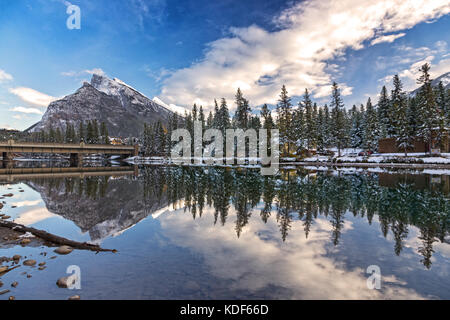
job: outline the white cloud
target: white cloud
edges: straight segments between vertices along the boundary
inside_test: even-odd
[[[4,71],[5,70],[0,69],[0,82],[10,81],[14,79],[13,78],[12,75],[9,74]]]
[[[21,213],[17,219],[15,219],[15,222],[21,224],[28,226],[56,216],[56,215],[47,210],[44,206],[43,208],[38,208],[34,209]]]
[[[0,124],[0,128],[2,129],[11,130],[18,130],[14,127],[13,127],[9,124]]]
[[[430,72],[431,78],[436,78],[445,73],[450,72],[450,59],[442,59],[437,62],[433,61],[437,60],[435,56],[431,55],[413,63],[406,68],[398,72],[399,77],[403,84],[403,89],[406,91],[411,91],[420,86],[417,83],[420,73],[419,69],[423,64],[428,63],[432,66]],[[386,87],[391,89],[392,85],[393,74],[392,74],[379,79],[380,84],[388,86]]]
[[[61,75],[69,77],[77,77],[82,76],[86,74],[91,74],[91,75],[95,74],[104,76],[107,74],[100,68],[95,68],[91,69],[87,69],[82,71],[75,71],[61,72]]]
[[[235,225],[232,221],[236,221],[237,217],[234,207],[229,209],[226,224],[220,227],[214,223],[214,209],[209,207],[204,209],[201,218],[195,220],[182,208],[158,217],[164,235],[173,243],[203,257],[205,266],[213,276],[229,283],[229,289],[239,292],[257,292],[269,288],[284,288],[289,294],[291,299],[418,299],[425,298],[413,289],[408,288],[406,281],[391,274],[383,274],[383,290],[368,290],[365,267],[350,267],[341,259],[336,259],[334,254],[330,254],[329,246],[332,229],[330,222],[322,216],[314,220],[308,240],[305,238],[303,220],[293,220],[290,226],[289,235],[285,243],[281,241],[275,210],[265,224],[258,215],[253,214],[237,240]],[[352,223],[346,220],[342,233],[352,229]]]
[[[437,18],[450,12],[450,4],[448,0],[423,1],[413,0],[344,0],[340,1],[326,0],[310,0],[298,4],[284,11],[273,21],[282,29],[274,32],[269,32],[257,26],[230,29],[230,36],[217,40],[209,44],[203,59],[189,67],[177,71],[164,80],[161,97],[165,101],[190,106],[193,102],[206,106],[211,106],[213,99],[223,97],[232,100],[236,89],[239,85],[253,104],[275,103],[282,84],[286,84],[288,90],[291,95],[301,95],[307,87],[316,95],[320,96],[332,82],[332,75],[327,69],[328,61],[343,57],[345,50],[349,48],[357,50],[363,48],[364,41],[410,28],[419,23]],[[351,90],[344,85],[343,90],[347,93]]]
[[[18,106],[19,107],[15,107],[8,110],[10,111],[22,113],[31,114],[35,114],[42,115],[43,113],[42,111],[36,108],[30,108]]]
[[[371,41],[371,45],[373,45],[385,42],[390,43],[394,42],[397,39],[406,35],[405,33],[398,33],[400,34],[396,34],[381,36],[376,38]]]
[[[178,106],[174,104],[167,104],[157,97],[154,97],[152,100],[156,103],[170,110],[179,114],[180,115],[184,115],[184,113],[186,110],[185,108]]]
[[[92,74],[101,75],[106,75],[106,73],[100,68],[93,68],[95,69],[88,70],[84,70],[85,73],[91,74],[94,75]]]
[[[30,88],[23,87],[19,87],[17,88],[10,88],[9,91],[14,94],[18,96],[20,99],[28,103],[38,106],[46,107],[52,102],[58,99],[56,98],[48,95],[35,90]]]

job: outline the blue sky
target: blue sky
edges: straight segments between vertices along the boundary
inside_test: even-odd
[[[95,72],[119,78],[151,98],[156,96],[166,103],[186,107],[196,102],[210,108],[214,98],[232,98],[237,87],[241,88],[256,110],[263,103],[275,103],[281,85],[285,83],[292,96],[300,96],[306,87],[311,90],[317,102],[327,103],[330,83],[336,80],[341,86],[346,105],[365,102],[369,96],[374,100],[382,85],[390,82],[392,75],[399,73],[408,90],[414,88],[417,69],[421,63],[431,62],[434,77],[450,70],[450,3],[445,0],[426,1],[414,0],[339,0],[284,1],[130,0],[71,0],[0,0],[0,127],[24,129],[40,119],[50,101],[72,93]],[[81,13],[81,30],[69,30],[65,24],[68,17],[66,10],[70,4],[79,6]]]

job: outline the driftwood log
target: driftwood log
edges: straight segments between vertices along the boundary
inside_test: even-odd
[[[0,221],[0,227],[8,228],[19,232],[24,233],[28,232],[39,238],[52,243],[59,245],[64,245],[69,246],[75,249],[84,250],[88,250],[98,252],[117,252],[117,250],[111,249],[105,249],[100,247],[100,246],[84,242],[83,243],[71,240],[51,234],[45,231],[26,226],[9,221]]]

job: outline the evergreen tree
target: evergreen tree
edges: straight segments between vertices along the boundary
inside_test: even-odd
[[[369,98],[366,105],[365,126],[364,138],[365,146],[368,150],[373,152],[377,150],[379,136],[379,132],[378,123],[377,113],[371,102],[371,99]]]
[[[292,112],[292,108],[291,99],[288,95],[285,85],[283,85],[281,91],[280,97],[277,105],[278,119],[277,123],[279,131],[280,139],[282,146],[283,154],[286,155],[290,153],[290,147],[292,144],[292,132],[291,128]]]
[[[308,147],[306,127],[304,109],[300,101],[298,107],[293,113],[292,118],[291,132],[297,151],[302,150]]]
[[[427,144],[428,150],[431,154],[431,150],[433,142],[433,129],[437,127],[438,123],[438,114],[433,90],[432,85],[432,81],[429,73],[430,67],[428,63],[426,63],[420,68],[421,76],[417,80],[419,84],[422,84],[418,94],[419,102],[419,114],[421,121],[419,131],[419,135],[424,141]]]
[[[99,135],[99,130],[98,123],[96,119],[94,119],[92,124],[93,136],[93,142],[94,144],[98,144],[100,142]]]
[[[105,122],[102,122],[101,124],[100,133],[103,145],[104,144],[110,144],[108,130]]]
[[[303,99],[300,105],[304,112],[304,134],[306,141],[306,146],[309,150],[315,147],[316,140],[315,123],[314,124],[313,105],[309,93],[306,88],[303,97]]]
[[[436,138],[437,142],[442,151],[444,146],[446,135],[449,125],[448,110],[446,94],[442,81],[440,81],[437,88],[435,93],[437,110],[437,117],[436,121],[437,121],[438,130]]]
[[[81,120],[79,124],[78,133],[79,141],[81,142],[85,141],[86,137],[86,134],[83,122]]]
[[[86,143],[91,144],[95,143],[95,137],[93,125],[90,120],[89,122],[88,120],[87,128],[86,141]]]
[[[353,107],[351,111],[351,118],[352,126],[350,132],[350,143],[352,148],[360,148],[363,146],[364,140],[363,118],[363,114],[359,111],[356,105],[353,105]]]
[[[331,146],[333,140],[331,131],[332,125],[332,121],[328,106],[325,103],[323,114],[324,114],[323,123],[322,134],[324,141],[323,141],[325,149]]]
[[[388,137],[388,132],[392,132],[393,130],[390,126],[390,121],[389,119],[391,115],[389,113],[389,107],[390,103],[386,87],[384,85],[381,91],[380,96],[378,102],[378,115],[380,131],[380,138],[384,138]]]
[[[212,128],[213,126],[213,115],[211,111],[210,111],[208,115],[207,121],[206,124],[207,129]]]
[[[348,132],[346,130],[347,125],[345,115],[344,105],[341,97],[339,87],[335,81],[332,86],[332,98],[331,102],[332,114],[332,123],[333,139],[336,144],[338,151],[338,156],[341,156],[341,150],[346,144],[348,136]]]
[[[235,103],[237,107],[233,119],[233,126],[236,128],[247,129],[249,126],[249,120],[251,116],[251,111],[250,109],[248,100],[244,98],[244,97],[239,87],[235,96]]]
[[[224,137],[225,137],[226,129],[230,128],[231,124],[229,112],[227,105],[226,99],[222,97],[221,102],[221,104],[218,112],[217,123],[217,129],[221,130],[222,133]],[[224,140],[225,143],[225,138]]]
[[[59,127],[56,129],[55,136],[55,142],[59,143],[63,143],[63,135],[60,128]]]
[[[48,139],[50,143],[55,143],[56,141],[56,133],[52,125],[50,125],[49,134]]]

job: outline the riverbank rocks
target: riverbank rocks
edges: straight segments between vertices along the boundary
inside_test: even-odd
[[[11,197],[15,196],[11,193],[7,193],[9,194],[4,194],[3,197]]]
[[[74,274],[67,277],[63,277],[58,279],[56,283],[58,287],[63,288],[68,288],[74,285],[78,279],[77,275]]]
[[[20,242],[21,245],[26,245],[30,243],[32,241],[30,239],[26,238],[24,240],[23,238]]]
[[[28,266],[32,266],[36,265],[36,261],[31,259],[25,261],[24,260],[23,265]]]
[[[6,272],[8,269],[8,267],[6,266],[0,266],[0,273]]]
[[[6,220],[6,219],[10,219],[12,217],[8,216],[5,216],[1,217],[1,219]]]
[[[53,251],[61,255],[65,255],[70,254],[73,250],[74,249],[68,246],[62,245],[64,246],[59,247]]]
[[[4,291],[0,291],[0,295],[2,295],[10,292],[10,290],[2,290]]]
[[[12,258],[14,262],[18,262],[22,257],[19,255],[14,255]]]

